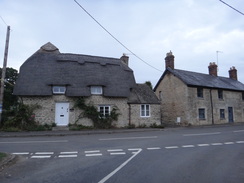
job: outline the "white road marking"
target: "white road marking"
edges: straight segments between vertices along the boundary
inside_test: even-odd
[[[162,148],[158,147],[149,147],[151,148],[147,148],[147,150],[160,150]]]
[[[220,132],[215,132],[211,133],[206,133],[192,134],[183,134],[183,136],[197,136],[210,135],[217,135],[222,133]]]
[[[110,152],[114,152],[123,151],[123,149],[110,149],[106,151]]]
[[[237,133],[244,132],[244,130],[237,130],[232,132]]]
[[[12,142],[0,142],[0,144],[11,144],[16,143],[17,144],[32,143],[64,143],[69,141],[67,140],[60,140],[56,141],[26,141]]]
[[[123,163],[113,171],[102,179],[103,180],[101,180],[97,183],[103,183],[107,181],[109,179],[121,169],[125,166],[134,158],[143,150],[141,149],[136,152],[138,153],[136,153]]]
[[[100,153],[96,153],[98,154],[86,154],[85,156],[89,157],[96,156],[102,156],[102,154]]]
[[[28,152],[15,152],[11,154],[18,155],[28,155],[30,153]]]
[[[237,145],[238,144],[244,143],[244,141],[236,141]]]
[[[31,156],[31,159],[35,159],[34,158],[36,159],[49,158],[52,156]]]
[[[159,138],[156,136],[148,136],[144,137],[131,137],[117,138],[113,138],[99,139],[101,141],[118,140],[127,140],[142,139],[148,139]]]
[[[110,153],[110,155],[125,155],[127,153],[123,152],[113,152],[115,153]]]
[[[225,145],[230,145],[234,144],[234,142],[224,142]]]
[[[177,146],[168,146],[164,148],[168,149],[175,149],[180,147]]]
[[[39,155],[53,155],[55,153],[53,152],[37,152],[34,154]]]
[[[224,144],[222,143],[211,143],[211,145],[215,146],[222,145]]]
[[[101,151],[99,150],[94,150],[90,151],[85,151],[85,153],[99,153]]]
[[[79,152],[77,151],[74,151],[70,152],[60,152],[60,154],[77,154]]]
[[[211,146],[209,144],[196,144],[200,147],[202,147]]]
[[[194,145],[182,145],[183,148],[189,148],[196,147]]]
[[[72,158],[70,157],[74,158],[72,157],[77,157],[77,155],[60,155],[57,157],[62,158]]]

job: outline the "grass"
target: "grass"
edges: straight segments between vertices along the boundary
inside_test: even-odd
[[[3,159],[3,158],[7,156],[7,154],[5,153],[0,152],[0,163]]]

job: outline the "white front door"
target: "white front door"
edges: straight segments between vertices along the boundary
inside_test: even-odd
[[[56,103],[55,110],[55,122],[57,125],[58,126],[67,126],[69,122],[69,103]]]

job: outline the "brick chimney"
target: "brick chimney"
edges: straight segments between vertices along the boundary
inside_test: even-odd
[[[122,60],[123,63],[128,66],[129,62],[129,57],[125,55],[127,54],[123,53],[123,56],[119,59]]]
[[[174,56],[171,51],[170,52],[166,54],[165,61],[165,69],[166,69],[170,67],[172,69],[174,69]]]
[[[233,66],[232,66],[229,71],[229,78],[236,80],[237,80],[237,71],[235,67]]]
[[[209,75],[216,76],[217,78],[217,67],[218,67],[215,63],[215,62],[212,63],[211,61],[208,67],[209,69]]]

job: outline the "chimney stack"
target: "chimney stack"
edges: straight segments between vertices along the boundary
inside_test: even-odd
[[[169,68],[174,69],[174,56],[171,51],[170,52],[166,54],[165,61],[165,69]]]
[[[217,67],[218,67],[215,63],[215,62],[212,63],[211,61],[208,67],[209,69],[209,75],[216,76],[217,78]]]
[[[122,60],[123,63],[128,66],[129,62],[129,57],[125,55],[127,54],[123,53],[123,56],[119,59]]]
[[[237,80],[237,71],[235,67],[233,66],[232,66],[229,71],[229,78],[236,80]]]

